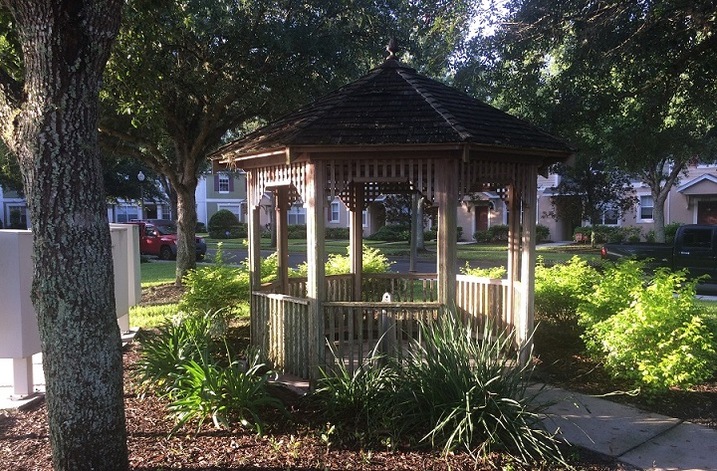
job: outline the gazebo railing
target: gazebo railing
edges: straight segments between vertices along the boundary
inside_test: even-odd
[[[416,303],[369,302],[323,302],[325,329],[328,350],[326,354],[326,363],[329,368],[341,361],[348,371],[352,372],[373,354],[374,350],[387,355],[402,355],[409,346],[412,340],[420,340],[420,323],[429,324],[435,321],[442,312],[442,306],[437,302]]]
[[[311,361],[309,354],[309,342],[311,337],[309,329],[309,300],[286,295],[260,292],[253,292],[251,298],[251,320],[250,331],[252,345],[256,346],[277,370],[308,378]]]
[[[457,313],[464,324],[470,320],[476,329],[482,329],[489,318],[495,328],[512,330],[516,327],[510,304],[511,293],[509,281],[504,279],[494,279],[462,275],[457,275],[456,296],[456,309]],[[519,284],[515,283],[514,290],[519,293]]]
[[[328,368],[340,361],[351,371],[365,361],[376,346],[382,353],[403,354],[412,339],[418,339],[420,322],[431,323],[445,312],[455,312],[464,323],[471,322],[478,333],[489,318],[496,328],[515,329],[509,281],[457,275],[455,306],[442,306],[435,301],[435,274],[364,274],[364,297],[372,300],[353,301],[353,275],[339,275],[326,277],[326,300],[322,304],[324,331],[327,350],[321,354],[322,358],[309,359],[309,342],[317,335],[309,331],[309,301],[305,297],[306,278],[290,278],[288,290],[290,295],[271,293],[279,288],[276,284],[265,284],[260,292],[253,292],[251,303],[251,328],[252,344],[258,346],[276,370],[311,378],[310,364]],[[392,293],[391,302],[378,302],[384,292]],[[521,290],[517,282],[514,287],[516,294]],[[514,302],[520,302],[515,295]]]

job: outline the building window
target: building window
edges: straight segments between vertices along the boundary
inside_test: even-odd
[[[301,205],[292,205],[287,213],[288,225],[306,225],[306,209]]]
[[[368,212],[367,210],[363,210],[362,213],[362,226],[364,227],[368,227]]]
[[[601,215],[601,220],[599,224],[609,226],[619,226],[619,212],[615,209],[606,209]]]
[[[227,174],[219,174],[218,177],[218,192],[222,193],[226,193],[230,192],[230,176]]]
[[[653,219],[654,201],[651,195],[640,196],[639,209],[639,221],[644,222],[652,221]]]
[[[330,215],[329,222],[336,223],[340,222],[340,203],[337,201],[335,201],[331,203],[330,208]]]

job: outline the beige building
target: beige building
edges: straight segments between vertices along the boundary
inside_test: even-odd
[[[665,204],[665,223],[698,224],[717,224],[717,164],[709,165],[691,165],[687,172],[672,189]],[[633,209],[623,214],[613,211],[607,211],[603,216],[602,224],[621,227],[632,226],[640,228],[643,238],[654,228],[653,214],[654,204],[649,187],[641,182],[633,182],[638,202]],[[550,230],[551,240],[572,240],[572,229],[549,215],[553,207],[551,199],[553,189],[559,182],[559,175],[552,174],[547,177],[539,177],[538,186],[538,223],[547,226]]]

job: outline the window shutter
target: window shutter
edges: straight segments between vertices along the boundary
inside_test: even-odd
[[[229,192],[233,192],[234,190],[234,179],[232,175],[230,173],[229,178]]]
[[[217,173],[215,174],[214,175],[214,192],[219,191],[219,174]]]

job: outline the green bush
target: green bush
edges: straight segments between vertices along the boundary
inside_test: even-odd
[[[349,240],[349,228],[341,228],[343,227],[331,228],[327,227],[325,230],[325,238],[329,240]]]
[[[288,225],[287,228],[288,239],[306,239],[307,233],[307,229],[305,225]]]
[[[487,243],[492,242],[507,242],[508,240],[509,227],[506,225],[495,225],[484,231],[478,231],[473,235],[474,239],[478,242],[483,242]]]
[[[212,215],[209,221],[207,229],[210,238],[217,239],[223,239],[247,237],[247,229],[246,224],[241,224],[235,214],[228,210],[224,209],[218,211]]]
[[[550,230],[547,226],[539,224],[537,225],[536,226],[536,233],[535,231],[536,242],[541,243],[539,242],[544,242],[550,240]]]
[[[382,252],[377,248],[373,248],[363,244],[362,253],[363,273],[383,273],[387,272],[392,264]],[[330,254],[325,267],[325,275],[333,275],[346,274],[350,273],[350,255]],[[303,277],[307,276],[308,266],[307,262],[304,262],[295,269],[290,269],[290,276],[299,277]],[[351,249],[347,246],[347,252]]]
[[[385,225],[373,234],[366,237],[366,239],[371,240],[386,241],[390,242],[399,241],[410,241],[410,228],[405,225],[393,224],[391,225]]]
[[[470,267],[469,261],[466,261],[465,265],[460,268],[460,272],[465,275],[495,279],[502,279],[506,276],[507,272],[506,268],[502,266],[498,267],[484,268],[480,268],[478,267],[474,268]]]
[[[642,291],[645,278],[644,262],[635,260],[624,260],[617,264],[605,264],[603,272],[591,291],[583,295],[577,308],[578,320],[581,326],[588,330],[597,323],[605,320],[628,307],[635,297],[635,291]]]
[[[542,257],[538,257],[535,272],[535,314],[537,319],[556,323],[576,320],[576,311],[582,298],[591,292],[598,277],[598,272],[584,260],[577,256],[573,256],[566,264],[557,264],[551,267],[546,267]]]
[[[607,318],[591,325],[585,332],[586,340],[590,352],[603,361],[607,370],[616,377],[626,379],[650,391],[664,391],[673,386],[689,387],[711,378],[717,366],[714,336],[702,319],[701,310],[695,302],[696,280],[688,281],[686,271],[672,273],[665,269],[656,270],[654,278],[643,288],[641,284],[631,288],[629,305]]]
[[[179,309],[186,312],[212,312],[224,310],[229,314],[235,313],[242,302],[249,300],[249,279],[248,270],[236,266],[224,264],[222,257],[222,246],[220,242],[215,257],[214,264],[203,266],[190,271],[184,277],[183,282],[185,290],[179,304]]]

